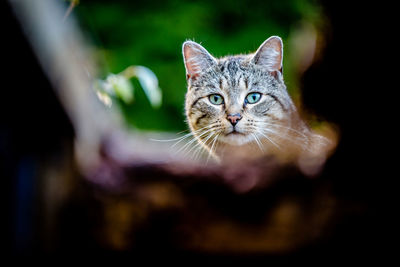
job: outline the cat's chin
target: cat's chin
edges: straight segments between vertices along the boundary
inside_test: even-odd
[[[233,133],[219,137],[219,141],[228,145],[239,146],[241,146],[250,142],[254,139],[253,138],[251,135],[235,132],[237,133]]]

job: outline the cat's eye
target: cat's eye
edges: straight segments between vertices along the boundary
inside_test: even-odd
[[[251,104],[257,103],[261,98],[261,93],[251,93],[246,96],[245,102]]]
[[[209,100],[212,104],[216,105],[220,105],[224,103],[224,100],[222,96],[218,94],[213,94],[209,96]]]

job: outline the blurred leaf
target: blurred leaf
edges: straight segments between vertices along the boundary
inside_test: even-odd
[[[138,80],[150,103],[153,108],[160,108],[162,101],[162,97],[161,90],[158,85],[158,80],[156,76],[149,68],[142,66],[130,66],[122,72],[118,74],[109,74],[104,81],[102,80],[98,80],[94,83],[94,87],[97,93],[98,98],[107,106],[111,106],[111,100],[110,96],[115,96],[127,104],[132,103],[134,98],[133,92],[135,91],[130,79],[136,77]]]
[[[107,76],[106,81],[113,89],[117,97],[121,99],[126,103],[131,103],[133,100],[133,91],[134,89],[132,85],[128,79],[122,75],[119,75],[111,74]],[[106,88],[108,87],[107,85]]]
[[[110,107],[112,106],[112,101],[110,97],[107,93],[100,91],[96,91],[96,93],[99,99],[105,106]]]
[[[136,66],[135,68],[135,72],[136,76],[138,79],[151,104],[154,108],[157,108],[161,106],[162,96],[161,91],[158,85],[158,80],[155,74],[149,69],[143,66]]]

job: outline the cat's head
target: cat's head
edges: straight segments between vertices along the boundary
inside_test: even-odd
[[[206,146],[210,147],[216,142],[232,145],[241,145],[266,139],[281,132],[290,119],[294,106],[286,90],[282,73],[283,46],[281,38],[272,36],[263,43],[254,54],[230,56],[219,59],[213,57],[204,47],[192,41],[188,41],[183,44],[183,54],[186,71],[188,86],[186,97],[186,114],[188,123],[192,131]]]

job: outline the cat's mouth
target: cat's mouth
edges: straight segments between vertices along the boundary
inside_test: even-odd
[[[245,132],[240,131],[234,128],[233,129],[226,133],[218,139],[222,142],[230,145],[234,145],[239,146],[247,143],[251,141],[251,135],[250,135]]]
[[[232,131],[226,134],[226,136],[231,135],[246,135],[244,133],[240,132],[235,129],[232,130]]]

